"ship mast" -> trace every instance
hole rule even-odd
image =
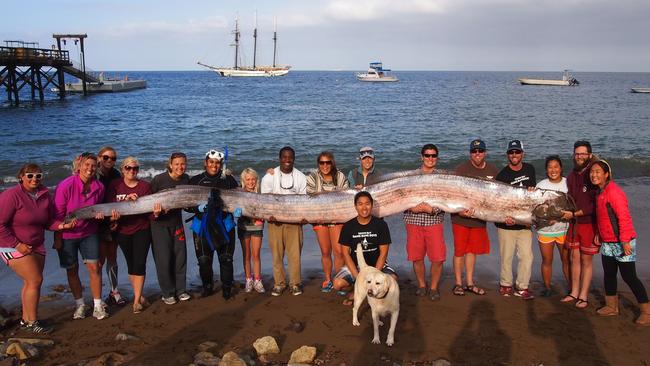
[[[274,18],[274,27],[273,40],[274,44],[273,49],[273,67],[276,67],[276,52],[277,34],[277,20],[278,19]]]
[[[238,18],[236,18],[235,26],[235,30],[233,32],[235,36],[235,41],[233,45],[234,45],[235,49],[235,54],[234,69],[239,69],[238,65],[239,51],[239,42],[240,34],[238,24]]]
[[[253,34],[254,42],[253,64],[253,69],[257,68],[256,67],[256,54],[257,36],[257,12],[255,12],[255,26]]]

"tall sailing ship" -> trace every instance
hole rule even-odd
[[[273,42],[273,62],[272,66],[259,66],[256,64],[257,40],[257,20],[253,33],[254,44],[253,57],[253,63],[252,67],[248,66],[242,66],[240,60],[240,38],[241,36],[238,23],[238,19],[235,20],[235,28],[233,32],[234,36],[234,42],[232,45],[235,49],[234,67],[216,67],[197,62],[198,64],[211,70],[224,77],[266,77],[283,76],[289,73],[290,66],[281,65],[276,65],[277,43],[277,24],[274,25]]]

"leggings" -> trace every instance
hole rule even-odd
[[[118,243],[123,252],[127,265],[129,275],[145,276],[146,272],[146,262],[151,243],[151,233],[149,228],[147,228],[130,235],[118,233],[117,238]]]
[[[617,292],[617,273],[620,269],[621,276],[626,284],[630,287],[639,304],[646,303],[648,302],[648,298],[646,290],[642,283],[637,276],[635,266],[635,262],[618,262],[615,257],[602,255],[602,264],[604,272],[604,280],[605,292],[607,296],[616,296]]]

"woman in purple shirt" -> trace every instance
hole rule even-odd
[[[56,230],[72,229],[77,221],[66,223],[54,220],[54,211],[50,196],[47,188],[41,184],[43,174],[39,166],[35,164],[25,164],[18,173],[19,184],[5,191],[0,194],[0,257],[24,282],[21,294],[22,306],[22,313],[21,328],[36,333],[50,333],[54,328],[38,321],[37,314],[46,251],[44,245],[44,233],[45,229]]]
[[[84,263],[89,272],[90,284],[94,305],[93,316],[99,320],[109,317],[101,298],[102,280],[98,262],[99,258],[98,222],[104,218],[101,212],[95,219],[79,220],[74,229],[64,232],[61,246],[57,248],[59,256],[60,266],[67,271],[68,282],[76,304],[73,319],[85,319],[87,309],[82,296],[82,286],[79,276],[78,253],[80,252]],[[103,202],[105,190],[103,184],[96,179],[97,161],[97,156],[91,153],[84,153],[78,158],[76,166],[77,172],[59,183],[56,188],[54,201],[55,209],[55,218],[60,221],[77,209]]]

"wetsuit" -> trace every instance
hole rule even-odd
[[[234,227],[229,231],[227,241],[224,237],[216,223],[210,222],[208,226],[209,239],[193,232],[194,245],[199,267],[199,271],[202,282],[203,290],[202,295],[207,296],[211,294],[213,290],[213,270],[212,266],[214,253],[216,250],[220,266],[220,279],[222,283],[222,296],[227,299],[231,297],[231,292],[234,274],[233,263],[233,258],[235,247],[235,231]],[[238,187],[236,180],[230,175],[223,175],[221,169],[216,175],[212,176],[205,172],[191,178],[189,184],[221,189],[234,189]],[[196,214],[196,219],[202,220],[203,214],[198,211],[198,206],[187,210]],[[223,211],[222,216],[224,220],[229,213]]]

